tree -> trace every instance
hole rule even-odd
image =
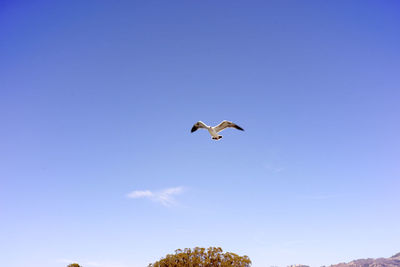
[[[219,247],[211,247],[207,249],[197,247],[193,249],[188,248],[175,250],[175,254],[169,254],[164,258],[152,264],[149,264],[148,267],[251,267],[251,261],[248,256],[240,256],[236,254],[227,252],[223,254],[223,250]]]
[[[77,263],[71,263],[73,264],[70,264],[66,267],[83,267]]]

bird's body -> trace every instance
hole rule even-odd
[[[220,135],[218,135],[218,134],[214,128],[212,127],[208,127],[207,130],[208,130],[212,137],[212,139],[219,140],[221,138],[223,137]]]
[[[201,121],[199,121],[193,125],[192,129],[191,130],[192,133],[198,129],[201,128],[207,129],[214,140],[218,140],[222,138],[222,136],[218,134],[221,131],[227,128],[231,127],[240,130],[244,131],[242,128],[235,124],[229,121],[224,120],[218,125],[213,127],[205,124]]]

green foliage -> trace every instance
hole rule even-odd
[[[73,264],[70,264],[66,267],[83,267],[77,263],[71,263]]]
[[[211,247],[207,249],[197,247],[192,250],[189,248],[182,250],[179,249],[175,251],[175,254],[169,254],[164,258],[152,264],[149,264],[148,267],[251,267],[251,261],[248,256],[240,256],[236,254],[227,252],[224,254],[222,249],[218,247]]]

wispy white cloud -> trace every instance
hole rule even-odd
[[[279,173],[285,170],[284,169],[283,167],[278,167],[273,164],[269,163],[264,163],[264,165],[263,165],[265,169],[271,172],[275,173]]]
[[[337,198],[339,197],[339,195],[329,194],[311,194],[309,195],[300,195],[299,197],[303,199],[312,200],[324,200],[328,199]]]
[[[174,198],[174,195],[178,195],[182,193],[183,192],[185,188],[181,186],[177,187],[167,188],[159,191],[155,191],[145,190],[141,191],[139,190],[133,191],[127,194],[127,197],[130,198],[136,199],[141,198],[147,198],[155,202],[157,202],[163,205],[168,207],[173,205],[177,203],[176,202]]]
[[[128,194],[128,197],[131,198],[140,198],[151,197],[155,194],[148,190],[144,191],[134,191]]]

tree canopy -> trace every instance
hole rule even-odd
[[[251,267],[251,261],[248,256],[240,256],[234,253],[227,252],[223,254],[223,250],[219,247],[211,247],[207,249],[197,247],[193,249],[188,248],[175,250],[175,254],[169,254],[164,258],[152,264],[149,264],[148,267]]]
[[[70,264],[66,267],[83,267],[77,263],[71,263],[73,264]]]

